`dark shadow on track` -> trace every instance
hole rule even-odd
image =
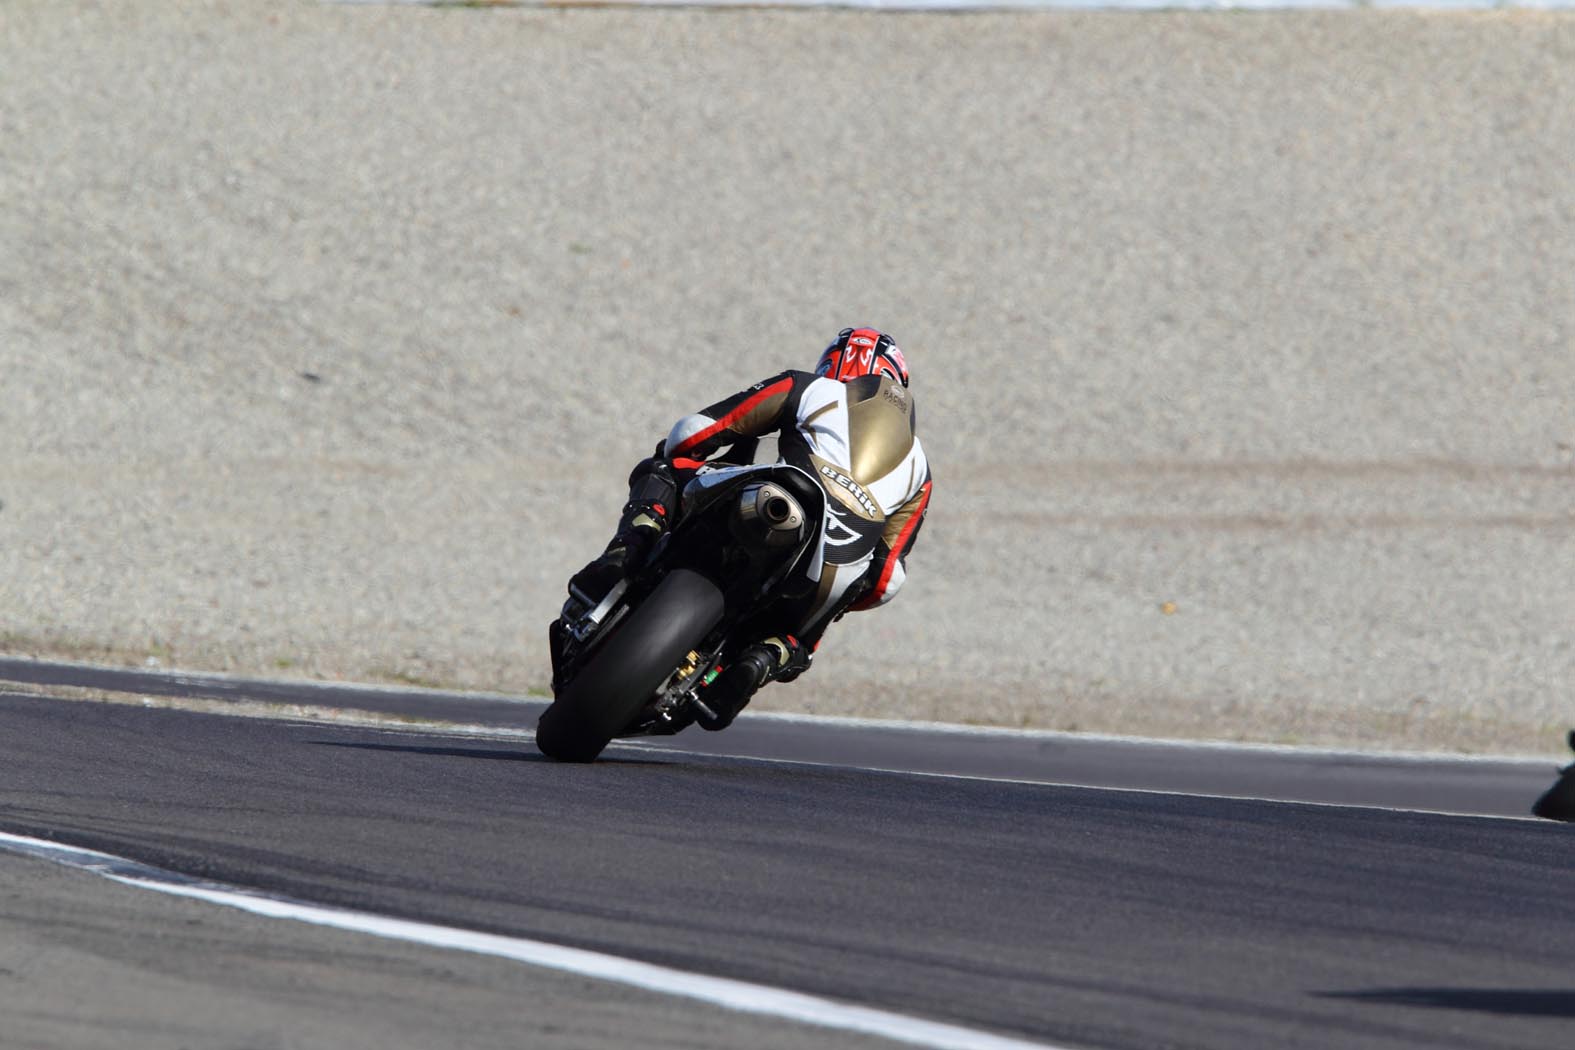
[[[537,762],[551,761],[538,752],[469,748],[401,745],[361,742],[312,740],[305,742],[313,745],[361,750],[413,753],[449,757]]]
[[[310,740],[305,742],[312,745],[362,750],[397,752],[472,759],[521,761],[554,765],[559,764],[538,752],[471,748],[405,745],[351,741]],[[673,763],[656,760],[604,756],[595,764],[600,765],[638,766],[665,766]]]
[[[1474,988],[1415,987],[1411,988],[1377,989],[1367,991],[1317,993],[1319,997],[1360,1002],[1460,1010],[1514,1016],[1531,1016],[1575,1018],[1575,990],[1538,990]]]

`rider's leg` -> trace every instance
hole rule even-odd
[[[789,627],[743,649],[701,695],[701,700],[718,715],[713,719],[702,716],[698,720],[704,729],[724,729],[750,701],[755,692],[769,682],[791,682],[809,668],[825,630],[865,593],[873,556],[867,552],[856,559],[842,564],[826,563],[819,588],[784,611],[779,622]]]
[[[772,636],[744,648],[739,654],[703,692],[701,699],[717,716],[711,719],[701,714],[697,720],[703,728],[714,731],[726,728],[762,686],[773,681],[792,681],[810,667],[814,648],[791,633]]]
[[[616,533],[601,555],[578,572],[569,580],[569,590],[587,600],[598,601],[630,571],[640,565],[661,535],[670,528],[677,509],[678,480],[672,467],[662,457],[651,457],[636,465],[629,478],[629,498],[622,510]]]
[[[698,722],[705,729],[718,730],[730,725],[759,689],[769,682],[791,682],[809,668],[825,630],[864,593],[863,576],[869,562],[868,558],[852,565],[826,566],[825,571],[830,574],[822,588],[785,613],[781,622],[793,625],[790,630],[774,634],[744,648],[701,695],[701,700],[716,714],[716,718],[699,717]]]

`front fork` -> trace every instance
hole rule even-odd
[[[552,672],[552,690],[555,697],[559,690],[571,647],[575,655],[583,650],[599,632],[608,616],[629,587],[629,579],[624,579],[615,584],[601,601],[585,612],[591,601],[587,596],[571,589],[571,595],[560,612],[560,617],[549,624],[549,649]]]

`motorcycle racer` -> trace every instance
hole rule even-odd
[[[698,719],[704,729],[727,727],[759,688],[771,681],[791,682],[809,667],[826,627],[845,612],[873,609],[891,600],[906,581],[905,562],[925,517],[932,488],[931,471],[915,430],[915,411],[905,357],[890,336],[873,328],[844,328],[821,355],[814,372],[787,370],[679,420],[652,456],[634,467],[617,531],[604,553],[569,580],[570,593],[593,603],[643,561],[656,542],[681,517],[683,488],[716,463],[752,463],[758,438],[776,433],[780,460],[813,475],[827,495],[826,529],[818,587],[783,610],[771,633],[737,653],[705,693],[706,704],[717,716]],[[558,622],[549,633],[556,653]]]

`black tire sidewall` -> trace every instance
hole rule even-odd
[[[536,737],[539,748],[551,757],[572,761],[590,761],[631,722],[649,697],[724,615],[724,597],[716,584],[700,573],[681,568],[672,570],[641,605],[630,613],[567,684],[539,721]]]

